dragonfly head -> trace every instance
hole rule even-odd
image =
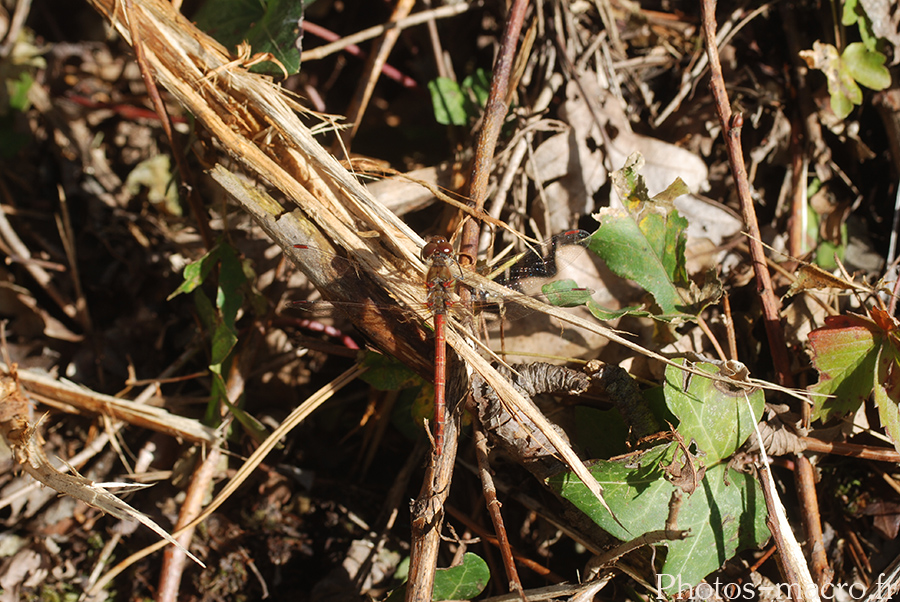
[[[430,238],[421,251],[421,257],[423,261],[429,262],[439,257],[448,258],[453,255],[453,248],[446,238],[439,236],[435,236]]]

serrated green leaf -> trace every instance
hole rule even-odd
[[[708,378],[686,373],[674,366],[667,366],[664,387],[667,406],[678,419],[678,433],[687,442],[694,441],[700,450],[706,454],[702,457],[704,464],[711,465],[731,456],[746,440],[754,430],[754,426],[761,418],[765,403],[763,391],[758,388],[746,394],[744,389]],[[698,370],[712,374],[720,373],[714,364],[701,363],[694,366]],[[753,411],[752,415],[747,404],[747,396]]]
[[[253,54],[270,53],[282,64],[289,74],[298,73],[300,66],[300,51],[297,46],[300,30],[299,20],[302,16],[304,7],[310,1],[284,0],[208,0],[194,18],[199,27],[214,37],[227,48],[234,49],[244,41],[250,44]],[[251,71],[276,75],[283,73],[277,65],[271,62],[264,62],[251,67]]]
[[[676,576],[672,584],[662,584],[666,591],[678,591],[677,577],[684,584],[694,585],[743,549],[760,545],[769,535],[765,522],[767,513],[762,495],[754,478],[728,469],[724,463],[708,469],[695,494],[684,497],[678,517],[677,529],[689,529],[691,534],[686,540],[667,542],[668,552],[661,573]],[[613,536],[623,540],[630,539],[651,531],[665,528],[669,501],[676,486],[665,479],[663,465],[672,461],[673,446],[659,446],[638,455],[615,461],[598,461],[589,468],[604,490],[604,497],[627,531],[614,521],[576,476],[567,472],[550,478],[547,483]],[[729,485],[724,484],[727,471]]]
[[[809,333],[808,339],[812,354],[812,363],[819,373],[819,382],[809,387],[814,402],[812,419],[825,421],[845,415],[856,410],[873,390],[878,351],[882,343],[882,334],[873,322],[861,316],[847,315],[826,318],[826,325]]]
[[[888,88],[892,82],[890,72],[884,65],[886,58],[882,53],[870,50],[860,41],[847,46],[842,54],[842,59],[848,72],[856,81],[872,90],[882,90]]]
[[[443,125],[465,126],[468,122],[468,114],[466,110],[466,99],[459,85],[454,81],[448,78],[439,77],[427,83],[431,97],[436,121]]]

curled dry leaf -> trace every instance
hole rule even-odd
[[[9,374],[0,378],[0,430],[15,458],[25,472],[44,485],[87,504],[122,520],[140,522],[180,549],[194,561],[205,568],[204,564],[151,519],[122,501],[98,484],[81,476],[61,473],[52,466],[43,449],[44,440],[38,429],[39,422],[33,425],[29,419],[30,405],[21,389],[15,368]]]

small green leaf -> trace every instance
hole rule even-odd
[[[454,81],[448,78],[439,77],[427,83],[431,97],[436,121],[443,125],[465,126],[468,122],[468,114],[466,110],[466,99],[459,85]]]
[[[759,388],[745,394],[745,388],[684,372],[671,365],[666,368],[666,377],[664,388],[667,404],[672,413],[678,418],[678,433],[687,442],[694,441],[703,453],[703,464],[712,465],[731,456],[746,440],[754,430],[754,426],[761,418],[765,402],[763,391]],[[694,366],[698,370],[712,374],[720,373],[714,364],[701,363]],[[748,395],[753,411],[752,415],[746,401]]]
[[[860,16],[858,13],[858,0],[845,0],[843,4],[841,23],[843,26],[848,27],[856,23]]]
[[[34,77],[30,72],[24,71],[15,79],[11,78],[7,80],[7,84],[10,108],[20,111],[25,111],[30,105],[28,94],[34,82]]]
[[[552,282],[544,285],[541,290],[549,304],[562,307],[575,307],[587,304],[592,299],[592,291],[581,287],[573,280],[566,279]]]
[[[461,87],[464,90],[469,90],[474,94],[478,109],[485,106],[489,95],[490,87],[490,76],[489,72],[479,67],[474,73],[467,76],[463,81]]]
[[[819,373],[819,382],[809,387],[814,403],[812,419],[826,421],[856,411],[873,390],[875,367],[883,336],[875,324],[862,316],[846,315],[826,318],[826,325],[809,333],[808,339],[812,354],[812,363]]]
[[[220,322],[216,327],[213,334],[212,341],[211,357],[210,361],[212,365],[223,364],[237,343],[238,338],[232,328]]]
[[[892,82],[890,72],[884,65],[886,58],[882,53],[868,50],[864,44],[860,42],[850,44],[846,47],[841,57],[850,75],[862,85],[873,90],[882,90],[888,88]]]
[[[458,566],[436,570],[435,575],[432,600],[436,601],[453,600],[469,600],[479,595],[486,587],[490,577],[490,571],[483,559],[469,552],[464,555],[462,564]],[[406,597],[407,583],[392,591],[385,602],[402,602]]]
[[[218,260],[220,248],[216,245],[199,259],[185,266],[182,276],[184,281],[176,290],[167,297],[169,301],[180,294],[193,292],[196,289],[204,282],[210,271]]]
[[[221,310],[223,322],[229,327],[233,328],[238,312],[244,301],[243,289],[247,282],[243,265],[234,248],[229,244],[221,244],[220,265],[216,306]]]
[[[488,584],[490,577],[490,571],[484,560],[472,553],[465,553],[462,564],[458,566],[436,570],[433,594],[433,600],[437,601],[448,600],[469,600],[480,594]]]

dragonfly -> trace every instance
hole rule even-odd
[[[500,306],[505,308],[524,296],[541,299],[554,305],[580,305],[594,292],[568,281],[548,293],[527,294],[527,289],[542,281],[552,280],[562,268],[572,262],[583,252],[591,234],[582,230],[571,230],[558,235],[503,264],[489,276],[507,287],[508,293],[501,295],[474,288],[457,260],[453,246],[442,236],[431,237],[422,248],[420,256],[427,268],[424,279],[425,296],[424,309],[431,314],[435,344],[434,359],[434,411],[432,441],[435,455],[439,456],[444,444],[444,434],[447,417],[446,390],[446,319],[449,312],[461,306],[456,291],[460,283],[473,288],[473,311]],[[313,254],[317,256],[311,263],[330,266],[340,275],[359,268],[349,260],[305,244],[295,244],[301,256]],[[306,311],[322,311],[331,308],[351,308],[355,302],[324,302],[294,301],[292,305]],[[387,308],[392,311],[400,310],[399,304]],[[409,309],[416,314],[415,308]]]

